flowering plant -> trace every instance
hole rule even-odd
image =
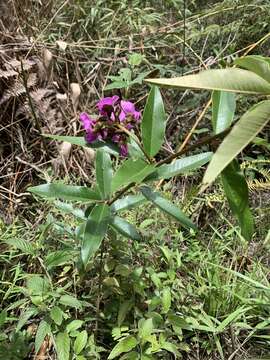
[[[196,226],[190,218],[153,188],[154,182],[177,176],[199,168],[211,160],[205,176],[205,183],[207,187],[220,173],[226,196],[232,211],[238,219],[242,235],[249,240],[253,233],[253,218],[248,205],[248,186],[235,158],[268,121],[270,112],[270,100],[262,101],[242,116],[231,130],[234,116],[235,104],[234,92],[270,94],[269,73],[269,63],[262,58],[253,56],[236,63],[247,70],[237,69],[228,69],[210,70],[203,73],[174,79],[148,80],[153,84],[142,115],[131,101],[121,100],[118,96],[106,97],[97,102],[98,117],[94,118],[83,112],[80,117],[85,133],[85,137],[48,136],[52,139],[61,140],[86,147],[98,148],[96,155],[96,184],[91,188],[83,186],[73,186],[56,183],[41,185],[28,189],[34,193],[44,197],[86,203],[84,217],[80,216],[81,225],[74,233],[79,248],[82,268],[86,270],[90,263],[89,261],[104,243],[103,239],[113,231],[135,241],[141,240],[141,235],[135,226],[118,215],[124,210],[136,207],[145,202],[149,202],[179,222],[183,228],[196,230]],[[161,151],[164,141],[166,126],[166,116],[161,94],[156,84],[186,88],[194,88],[213,89],[212,104],[212,121],[214,135],[206,136],[190,146],[185,146],[192,130],[181,147],[163,159]],[[201,152],[183,158],[183,155],[203,146],[215,143],[223,136],[227,136],[213,156],[212,152]],[[114,172],[114,158],[120,155],[122,161]],[[111,149],[110,142],[117,146],[118,151]],[[136,146],[132,146],[131,140],[135,140]],[[159,152],[161,160],[155,158]]]
[[[116,96],[102,98],[97,104],[99,115],[98,119],[91,118],[88,114],[84,112],[80,116],[86,134],[85,139],[90,144],[98,140],[103,141],[110,140],[119,146],[120,154],[123,157],[127,157],[128,153],[128,134],[130,130],[134,129],[141,120],[141,112],[137,111],[134,104],[130,101],[120,100],[119,96],[115,95]]]

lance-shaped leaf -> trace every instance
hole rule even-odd
[[[142,204],[147,201],[143,195],[139,194],[140,195],[129,195],[123,198],[116,200],[111,206],[112,213],[113,212],[119,212],[124,210],[128,210],[132,208],[136,207]]]
[[[27,190],[39,196],[51,199],[57,199],[68,200],[79,201],[83,202],[96,201],[101,199],[100,194],[96,191],[95,191],[83,186],[77,186],[67,185],[59,183],[48,183],[50,184],[45,184],[33,187],[29,187]]]
[[[218,134],[223,131],[227,129],[231,124],[233,120],[236,106],[235,95],[236,94],[228,92],[220,91],[214,91],[212,95],[212,123],[213,129],[215,134]]]
[[[157,170],[148,176],[144,181],[149,181],[161,179],[166,179],[182,174],[186,174],[191,171],[199,168],[208,162],[209,162],[212,157],[213,153],[211,152],[207,152],[200,154],[191,156],[176,160],[174,163],[163,165],[157,168]]]
[[[75,145],[83,147],[89,147],[93,149],[102,149],[107,152],[115,156],[119,156],[119,148],[114,143],[101,141],[97,141],[91,144],[87,143],[84,137],[63,136],[47,134],[41,134],[45,137],[60,141],[64,141],[72,144]]]
[[[197,229],[196,225],[176,206],[166,199],[161,196],[158,192],[153,192],[150,188],[146,186],[142,186],[140,189],[142,193],[146,198],[146,199],[150,201],[160,209],[174,218],[179,222],[185,227],[188,228]]]
[[[266,125],[270,118],[270,101],[266,100],[259,103],[254,106],[242,116],[240,120],[236,123],[230,133],[226,137],[221,144],[214,155],[205,173],[203,181],[203,189],[213,182],[222,171],[248,144],[262,129]]]
[[[255,73],[267,81],[270,82],[270,59],[257,55],[252,55],[241,58],[235,60],[234,63],[239,66]]]
[[[86,223],[84,231],[83,238],[81,246],[81,256],[84,266],[86,266],[88,261],[95,253],[99,248],[103,239],[105,236],[110,219],[110,210],[109,206],[105,204],[96,205],[90,214],[89,218]]]
[[[152,172],[154,171],[154,165],[151,165],[147,163],[142,159],[137,159],[135,160],[131,159],[127,159],[122,165],[116,172],[113,178],[112,183],[112,192],[116,191],[121,188],[121,187],[130,183],[136,183],[140,182],[148,175]]]
[[[227,198],[231,209],[234,214],[238,219],[243,237],[250,241],[254,231],[254,224],[253,219],[248,203],[248,187],[245,178],[240,169],[238,162],[234,159],[222,172],[221,176],[223,185],[225,192]]]
[[[103,150],[99,149],[97,152],[96,157],[96,178],[99,190],[103,199],[108,199],[111,193],[111,184],[113,172],[112,167],[110,156],[110,155]]]
[[[153,86],[148,97],[146,105],[144,110],[142,122],[141,126],[142,132],[142,137],[144,149],[148,156],[152,157],[156,155],[160,149],[163,143],[165,134],[166,120],[166,116],[163,101],[159,90],[157,86]]]
[[[125,237],[129,238],[130,239],[137,240],[137,241],[141,240],[141,236],[140,234],[134,226],[122,218],[117,216],[114,216],[111,221],[111,223],[110,225],[119,233]]]
[[[224,69],[206,70],[194,75],[190,75],[168,79],[147,79],[146,82],[162,86],[186,89],[197,89],[216,90],[234,92],[249,94],[270,94],[270,84],[265,80],[256,74],[250,71],[234,68]]]

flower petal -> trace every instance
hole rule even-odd
[[[132,102],[123,100],[121,100],[120,104],[122,109],[125,113],[132,114],[135,112],[135,106]]]
[[[84,112],[80,114],[80,120],[82,121],[83,125],[83,127],[86,131],[92,128],[92,127],[95,123],[96,121],[89,116],[86,112]]]
[[[128,155],[128,148],[127,144],[122,144],[120,147],[120,155],[123,157],[127,157]]]
[[[119,96],[116,95],[111,97],[106,97],[99,100],[97,104],[98,109],[101,115],[105,115],[107,114],[105,110],[104,112],[104,107],[108,106],[112,106],[119,100]]]

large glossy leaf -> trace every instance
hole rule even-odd
[[[93,149],[102,149],[107,152],[113,155],[118,156],[119,154],[119,148],[113,143],[101,141],[97,141],[93,143],[90,144],[86,142],[84,137],[63,136],[57,135],[46,134],[42,134],[43,136],[56,140],[60,141],[64,141],[72,144],[84,147],[89,147]]]
[[[147,79],[147,83],[155,84],[161,86],[189,89],[197,89],[216,90],[234,92],[256,94],[270,94],[270,84],[259,76],[251,71],[234,68],[224,69],[206,70],[194,75],[190,75],[168,79]]]
[[[54,199],[70,200],[77,201],[85,202],[94,201],[100,200],[101,198],[99,193],[86,187],[81,186],[77,186],[67,185],[59,183],[48,183],[50,184],[45,184],[33,187],[29,187],[27,190],[33,193],[42,197]]]
[[[220,145],[213,157],[205,173],[203,181],[203,188],[204,188],[211,184],[226,166],[231,162],[260,131],[266,125],[270,118],[270,101],[266,100],[259,103],[254,106],[242,116],[240,120],[236,123],[231,131]]]
[[[257,55],[252,55],[241,58],[235,60],[234,63],[239,66],[255,73],[267,81],[270,82],[270,60],[269,58],[265,58],[261,56]]]
[[[166,179],[182,174],[186,174],[191,171],[195,170],[199,168],[208,162],[209,162],[212,157],[213,152],[207,152],[201,154],[190,156],[177,160],[173,163],[160,166],[157,170],[148,176],[145,180],[149,181],[161,179]]]
[[[81,255],[82,261],[85,266],[90,258],[93,256],[100,246],[102,241],[105,236],[110,218],[110,210],[109,206],[105,204],[96,205],[91,212],[88,220],[87,220],[83,236],[83,239],[81,247]]]
[[[144,110],[142,122],[141,126],[142,132],[142,136],[143,144],[145,151],[150,158],[156,155],[160,149],[163,143],[165,134],[166,120],[166,116],[163,101],[158,87],[153,86],[148,97],[146,105]]]
[[[124,236],[130,239],[137,240],[137,241],[141,240],[141,236],[134,226],[122,218],[117,216],[114,216],[111,221],[111,226],[118,232]]]
[[[137,159],[135,160],[131,159],[127,159],[122,165],[116,172],[113,178],[112,183],[112,192],[116,191],[121,188],[121,187],[130,183],[135,183],[140,182],[148,175],[152,172],[154,171],[154,165],[151,165],[147,163],[142,159]]]
[[[229,127],[233,121],[235,109],[236,107],[235,94],[233,93],[221,91],[214,91],[212,95],[212,124],[215,135],[223,131]]]
[[[238,162],[234,159],[223,171],[221,175],[222,181],[226,196],[228,200],[231,209],[235,216],[238,218],[241,230],[242,235],[248,240],[250,240],[252,236],[254,231],[254,227],[253,218],[250,210],[248,204],[248,187],[245,178],[240,169]]]
[[[108,199],[111,193],[111,185],[113,172],[112,167],[110,156],[110,155],[103,150],[99,149],[97,152],[96,157],[96,178],[99,190],[103,199]]]
[[[159,208],[174,218],[184,226],[183,227],[196,229],[196,225],[176,206],[166,199],[161,196],[158,192],[153,192],[150,188],[146,186],[142,186],[140,189],[142,193],[146,198],[146,199],[150,201]]]
[[[143,195],[139,194],[140,195],[129,195],[123,198],[116,200],[111,206],[112,213],[113,212],[118,212],[136,207],[142,204],[147,201]]]

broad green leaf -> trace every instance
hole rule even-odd
[[[176,345],[172,343],[165,341],[167,342],[162,343],[161,348],[169,352],[173,353],[176,359],[179,358],[181,358],[181,355],[178,350]]]
[[[154,171],[154,165],[151,165],[145,162],[144,160],[140,159],[132,160],[134,159],[127,159],[122,165],[116,172],[113,178],[112,183],[112,191],[114,192],[120,189],[121,187],[130,183],[137,183],[141,182],[144,178],[152,172]]]
[[[80,354],[80,353],[85,347],[86,346],[88,337],[87,332],[88,331],[84,330],[78,334],[74,343],[74,350],[77,355]]]
[[[111,184],[113,172],[112,167],[110,155],[104,151],[99,149],[97,152],[96,157],[96,178],[99,190],[103,199],[108,199],[111,193]]]
[[[4,310],[0,312],[0,327],[6,322],[7,316],[7,311]]]
[[[31,295],[42,295],[47,294],[50,288],[50,286],[48,280],[37,275],[33,275],[29,280],[28,278],[26,286],[30,294]]]
[[[127,300],[122,303],[121,304],[119,308],[117,322],[118,322],[118,326],[120,327],[124,321],[126,317],[126,316],[131,309],[134,303],[134,301],[132,300]]]
[[[150,188],[146,186],[143,186],[140,188],[143,195],[150,201],[163,211],[165,212],[174,218],[179,222],[185,227],[188,228],[197,229],[197,228],[187,216],[176,206],[166,199],[162,197],[159,193],[155,192],[153,192]]]
[[[210,185],[222,171],[248,144],[262,129],[266,125],[270,118],[270,101],[266,100],[259,103],[254,106],[242,116],[240,120],[235,124],[231,131],[226,137],[221,144],[214,155],[205,173],[203,181],[203,189]]]
[[[128,210],[132,208],[136,207],[146,202],[146,200],[144,196],[140,194],[138,195],[127,195],[126,197],[116,200],[111,206],[112,213],[113,212],[119,212],[124,210]]]
[[[96,205],[90,214],[89,218],[86,223],[81,246],[81,255],[82,261],[85,267],[90,258],[93,256],[100,246],[102,241],[105,236],[110,218],[110,210],[109,206],[105,204]]]
[[[134,347],[135,348],[138,342],[134,336],[129,336],[119,341],[112,350],[108,358],[108,360],[114,359],[121,354],[124,353],[131,351]]]
[[[148,318],[150,319],[141,319],[138,324],[138,334],[141,339],[145,341],[147,341],[148,337],[152,334],[153,328],[154,330],[153,322],[152,318]]]
[[[85,202],[96,201],[101,199],[100,194],[86,187],[82,186],[77,186],[67,185],[59,183],[48,183],[50,184],[45,184],[33,187],[28,188],[27,190],[33,193],[42,197],[49,198],[53,198],[65,200],[69,200]]]
[[[35,338],[35,353],[39,353],[38,352],[46,336],[51,333],[51,328],[49,323],[44,320],[41,320],[38,327]]]
[[[130,239],[137,240],[137,241],[141,240],[141,236],[134,226],[122,218],[117,216],[114,216],[111,221],[111,226],[118,232],[124,236]]]
[[[128,153],[130,157],[131,158],[135,159],[140,158],[144,160],[146,160],[146,157],[142,150],[139,146],[137,142],[131,137],[129,138],[128,149]]]
[[[259,76],[261,77],[268,82],[270,82],[270,60],[261,56],[257,55],[252,55],[241,58],[235,60],[234,63],[239,66],[255,73]]]
[[[66,333],[61,332],[57,334],[55,341],[56,345],[57,359],[60,360],[69,360],[70,350],[70,339],[68,334]]]
[[[71,214],[80,219],[85,219],[85,215],[83,210],[79,208],[75,208],[71,203],[64,202],[57,200],[55,200],[54,203],[55,206],[62,211],[66,213],[67,213]]]
[[[211,152],[202,153],[197,155],[190,156],[180,159],[176,160],[174,163],[162,165],[156,169],[156,170],[146,178],[145,181],[149,181],[161,179],[166,179],[182,174],[186,174],[189,172],[199,168],[208,162],[209,162],[212,157],[213,153]]]
[[[54,306],[50,311],[50,316],[53,321],[58,325],[60,326],[62,322],[63,318],[63,313],[61,309],[58,306]]]
[[[190,75],[168,79],[146,79],[146,82],[157,85],[162,86],[186,89],[197,89],[216,90],[234,92],[249,94],[270,94],[270,84],[259,76],[251,71],[234,68],[229,68],[223,69],[206,70],[194,75]]]
[[[214,91],[212,95],[212,123],[213,129],[215,134],[218,134],[228,128],[231,124],[233,120],[236,106],[235,95],[236,94],[228,92],[220,91]]]
[[[81,320],[75,320],[71,321],[66,327],[66,331],[69,332],[67,333],[72,332],[78,329],[83,325],[83,321]]]
[[[146,105],[143,113],[143,117],[141,127],[143,144],[145,151],[150,158],[156,155],[160,149],[163,143],[165,134],[166,120],[166,116],[163,101],[159,90],[157,86],[153,86],[148,97]]]
[[[78,309],[82,309],[82,305],[81,301],[79,301],[76,297],[66,294],[67,295],[62,295],[59,300],[59,303],[66,306],[71,307]]]
[[[233,213],[238,219],[243,237],[250,241],[254,232],[254,224],[253,217],[248,204],[249,200],[248,195],[248,187],[245,178],[240,169],[240,167],[237,161],[233,160],[222,172],[221,176],[224,190],[231,209]]]
[[[117,146],[113,143],[101,141],[97,141],[93,143],[90,144],[86,142],[84,137],[63,136],[46,134],[42,134],[43,136],[56,140],[60,141],[64,141],[72,144],[84,147],[89,147],[93,149],[102,149],[107,152],[115,156],[119,156],[119,150]]]

